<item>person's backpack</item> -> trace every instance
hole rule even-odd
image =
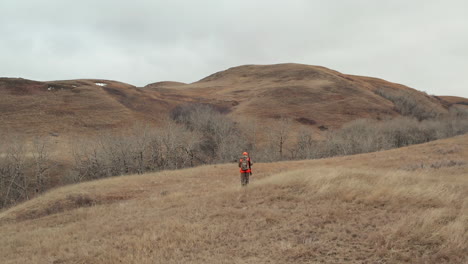
[[[246,171],[250,168],[249,165],[249,159],[245,157],[241,158],[241,170]]]

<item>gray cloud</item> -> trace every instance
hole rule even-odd
[[[378,77],[405,84],[432,94],[468,96],[468,81],[464,70],[468,68],[468,18],[463,12],[468,9],[468,4],[463,1],[421,1],[389,1],[357,0],[349,1],[301,0],[281,1],[269,0],[249,1],[245,0],[159,1],[84,0],[80,1],[50,0],[2,0],[0,22],[0,76],[21,77],[40,80],[83,78],[101,78],[117,80],[139,85],[165,80],[192,82],[216,71],[243,64],[263,64],[293,62],[324,66],[346,73]]]

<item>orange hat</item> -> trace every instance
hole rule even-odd
[[[243,152],[243,155],[247,156],[249,154],[247,152]]]

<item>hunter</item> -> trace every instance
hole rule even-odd
[[[251,171],[251,167],[253,164],[253,163],[250,158],[248,153],[247,152],[243,152],[242,156],[239,160],[239,165],[241,177],[241,186],[247,186],[249,182],[249,177],[252,173]]]

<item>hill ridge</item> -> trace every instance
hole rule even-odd
[[[344,74],[326,67],[292,63],[270,65],[243,65],[230,68],[207,76],[196,82],[187,84],[171,81],[158,82],[139,87],[118,81],[99,79],[83,79],[41,82],[17,78],[0,78],[0,95],[4,99],[0,103],[0,115],[5,125],[0,128],[33,135],[35,131],[61,133],[76,131],[83,133],[93,133],[101,129],[118,129],[129,125],[134,120],[146,121],[157,124],[177,106],[189,103],[202,103],[229,110],[229,115],[237,120],[246,119],[259,120],[263,123],[270,123],[281,116],[295,120],[313,120],[307,126],[320,133],[319,127],[337,128],[350,121],[361,118],[381,119],[401,115],[390,98],[405,97],[410,98],[424,109],[428,109],[437,113],[445,113],[450,106],[458,103],[447,97],[435,98],[406,86],[377,78]],[[30,119],[26,122],[18,122],[23,118]],[[297,121],[295,128],[303,125]],[[38,128],[31,130],[31,123]],[[96,88],[101,81],[103,86]],[[48,90],[50,84],[53,91]]]

